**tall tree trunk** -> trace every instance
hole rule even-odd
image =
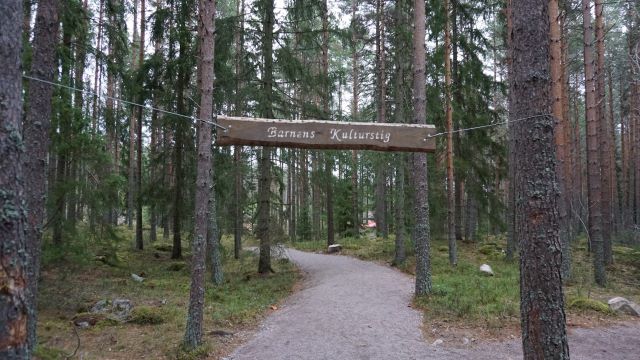
[[[554,118],[550,115],[553,105],[550,67],[549,0],[513,0],[513,24],[511,49],[513,58],[513,68],[510,83],[512,111],[516,118],[535,117],[528,121],[515,123],[515,139],[517,143],[515,158],[518,165],[516,180],[517,216],[517,235],[521,247],[520,266],[521,302],[521,322],[524,359],[570,359],[566,330],[561,270],[562,253],[559,235],[558,199],[554,137]]]
[[[512,261],[518,249],[516,230],[515,187],[515,175],[517,171],[517,164],[515,160],[515,154],[516,146],[514,128],[514,124],[509,122],[507,131],[508,141],[508,158],[509,186],[507,202],[507,239],[506,260]],[[512,47],[512,41],[511,34],[513,30],[512,19],[512,0],[507,0],[506,8],[507,28],[506,43],[507,41],[507,66],[508,78],[511,79],[512,75],[513,62]],[[512,97],[508,96],[508,120],[512,122],[515,118],[512,111]]]
[[[458,7],[459,1],[453,0],[451,14],[449,22],[451,29],[451,33],[452,59],[452,88],[455,84],[453,91],[453,95],[459,107],[462,102],[462,95],[460,90],[459,81],[460,77],[458,51],[459,32],[457,19]],[[455,209],[454,214],[455,236],[456,240],[463,240],[463,216],[464,179],[462,171],[458,171],[454,179],[454,183]],[[453,147],[460,151],[462,142],[460,132],[453,133]],[[459,129],[461,125],[459,117],[454,125],[454,129]],[[463,170],[459,168],[458,170]]]
[[[137,158],[136,159],[136,178],[135,194],[136,204],[136,229],[135,246],[137,250],[142,250],[144,246],[143,243],[142,205],[143,201],[142,192],[142,151],[143,153],[142,142],[143,112],[143,107],[136,107],[135,111],[138,112],[136,132],[137,132],[136,139]],[[146,17],[145,0],[140,0],[140,38],[138,60],[139,67],[143,67],[145,42],[145,29]],[[138,101],[142,103],[141,95],[138,96]]]
[[[385,45],[384,26],[385,17],[384,10],[384,0],[376,0],[376,71],[376,114],[378,123],[386,123],[386,85],[385,62],[385,54],[384,43]],[[374,197],[375,201],[375,219],[377,232],[385,238],[388,238],[388,226],[386,216],[387,201],[386,200],[386,179],[385,168],[387,167],[386,160],[386,156],[377,156],[376,161]]]
[[[258,268],[259,273],[264,274],[272,271],[271,264],[271,245],[269,217],[270,213],[271,157],[271,149],[268,147],[262,147],[258,164],[259,169],[258,194],[258,220],[257,233],[260,243],[260,254]],[[262,39],[262,54],[264,66],[263,98],[262,109],[264,117],[269,118],[273,118],[273,112],[272,108],[273,104],[272,94],[273,80],[273,37],[274,15],[274,0],[263,0],[264,12],[263,16],[264,32]]]
[[[359,121],[359,93],[360,89],[359,84],[359,60],[357,26],[358,14],[357,16],[358,4],[357,0],[352,0],[351,4],[352,6],[352,22],[351,26],[352,36],[352,45],[353,49],[352,56],[353,100],[352,98],[352,121]],[[358,189],[358,154],[356,150],[352,150],[351,155],[352,164],[351,180],[352,192],[351,194],[353,218],[353,235],[358,238],[360,230],[360,215]]]
[[[49,84],[37,81],[31,81],[28,91],[29,104],[25,117],[23,133],[23,140],[28,153],[24,158],[26,201],[28,212],[25,240],[27,255],[31,264],[27,269],[27,306],[29,310],[28,327],[28,338],[29,352],[34,350],[36,342],[36,319],[37,289],[40,266],[42,231],[45,218],[45,208],[47,191],[47,155],[49,150],[53,87]],[[58,0],[44,0],[39,3],[37,11],[34,32],[33,51],[30,76],[52,82],[56,68],[55,61],[55,53],[59,27],[58,8]]]
[[[138,111],[137,107],[132,106],[130,115],[129,128],[129,150],[128,181],[127,204],[127,223],[130,230],[132,228],[133,216],[136,192],[135,187],[136,183],[135,179],[136,173],[135,153],[137,127],[136,129]],[[138,71],[140,65],[138,61],[140,48],[138,29],[138,20],[137,16],[138,12],[138,0],[133,0],[133,31],[132,56],[131,61],[132,67],[131,69],[134,74]],[[140,90],[136,88],[132,97],[132,101],[137,100],[136,95]],[[137,246],[137,236],[136,238],[136,248]]]
[[[607,68],[608,77],[608,91],[609,95],[608,100],[608,108],[609,122],[608,126],[609,138],[609,158],[607,161],[611,163],[609,175],[611,186],[612,204],[612,235],[618,231],[621,217],[619,192],[617,171],[616,128],[616,123],[614,113],[614,102],[613,87],[612,72],[610,67]]]
[[[454,181],[453,154],[453,111],[451,101],[451,60],[450,49],[451,45],[450,28],[449,1],[444,0],[445,16],[445,57],[444,61],[445,65],[445,111],[446,123],[445,130],[447,134],[446,148],[447,166],[447,223],[449,251],[449,261],[451,265],[457,266],[457,254],[455,230],[455,204]]]
[[[612,201],[611,182],[610,172],[613,165],[610,161],[610,142],[609,123],[606,110],[605,89],[605,59],[604,36],[604,25],[602,0],[595,0],[596,30],[595,28],[597,61],[596,66],[596,92],[597,114],[599,126],[598,131],[600,142],[599,146],[601,170],[601,200],[602,222],[603,255],[605,264],[612,264],[612,257],[611,236],[612,228],[611,224],[613,220],[611,208]]]
[[[425,295],[431,292],[432,285],[431,278],[430,247],[430,234],[428,188],[428,170],[427,157],[425,153],[415,153],[413,157],[413,163],[415,220],[414,233],[416,252],[416,274],[415,295]],[[425,41],[426,29],[425,2],[421,0],[414,0],[413,62],[413,99],[414,115],[413,122],[417,124],[426,124],[426,90],[425,67]]]
[[[600,155],[598,145],[598,129],[596,89],[593,53],[593,29],[591,21],[591,7],[590,0],[582,0],[583,16],[584,46],[585,88],[586,120],[587,145],[588,199],[588,226],[590,242],[593,255],[595,280],[598,285],[604,286],[606,282],[604,263],[601,206]]]
[[[23,0],[3,0],[0,4],[0,105],[0,170],[0,205],[2,221],[0,228],[0,237],[2,241],[0,248],[0,309],[0,332],[2,339],[0,346],[0,358],[9,360],[29,359],[31,355],[27,330],[34,304],[24,300],[29,298],[29,261],[27,253],[28,249],[25,232],[32,228],[25,216],[27,214],[24,178],[23,167],[24,156],[23,152],[21,120],[22,116],[22,82],[21,62],[23,11]],[[48,44],[54,48],[56,42]]]
[[[210,120],[213,114],[213,98],[215,25],[214,21],[216,9],[215,0],[199,0],[199,32],[201,36],[200,66],[202,79],[200,93],[201,93],[199,118],[206,120],[198,122],[198,152],[195,203],[195,235],[192,242],[191,279],[191,287],[186,329],[183,343],[187,349],[194,349],[202,344],[205,283],[205,250],[208,233],[209,212],[211,208],[213,171],[212,166],[212,130]]]
[[[239,259],[242,246],[243,221],[244,217],[242,198],[242,147],[237,145],[234,149],[234,207],[235,216],[234,223],[234,258]],[[236,85],[235,94],[236,102],[234,107],[237,116],[243,116],[243,97],[242,97],[244,73],[243,67],[244,55],[244,0],[237,0],[237,4],[236,12],[238,16],[238,29],[235,33],[235,46],[236,54],[235,61]]]
[[[327,119],[331,119],[330,110],[330,101],[331,97],[330,90],[329,65],[329,13],[327,0],[323,0],[322,7],[322,22],[323,32],[322,55],[323,90],[322,95],[323,116]],[[327,244],[331,246],[335,242],[333,193],[333,170],[334,166],[332,154],[326,152],[325,157],[325,169],[327,216]]]
[[[559,21],[559,15],[558,0],[549,0],[550,46],[550,64],[552,107],[552,113],[555,119],[555,129],[554,129],[557,164],[556,170],[560,192],[560,198],[558,202],[558,209],[559,233],[563,254],[562,270],[563,278],[567,278],[570,271],[570,252],[568,228],[567,203],[567,187],[565,169],[565,162],[567,161],[566,150],[566,135],[564,114],[562,105],[563,93],[563,75],[561,31]]]
[[[98,94],[101,65],[100,64],[100,60],[102,49],[103,27],[104,0],[100,0],[99,5],[99,9],[97,36],[95,52],[94,82],[92,106],[92,133],[95,135],[97,131],[98,113]]]

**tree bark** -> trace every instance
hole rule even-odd
[[[516,218],[517,237],[521,246],[520,267],[521,301],[521,322],[524,359],[570,359],[566,330],[561,270],[562,253],[559,233],[558,198],[554,136],[554,119],[551,115],[553,101],[551,91],[552,80],[550,72],[549,0],[513,0],[513,23],[511,48],[513,64],[512,76],[510,80],[510,92],[513,116],[517,118],[533,117],[528,121],[514,122],[516,147],[515,161],[519,164],[516,179],[516,210],[518,214]]]
[[[430,294],[432,288],[430,254],[430,234],[428,188],[428,167],[426,153],[413,154],[413,169],[415,220],[414,233],[416,252],[416,274],[415,295],[421,295]],[[414,113],[413,122],[419,124],[426,124],[426,96],[425,61],[425,41],[426,29],[425,2],[421,0],[414,0],[413,62],[413,100]]]
[[[138,114],[137,120],[136,135],[136,168],[135,166],[136,174],[135,196],[136,204],[136,227],[135,248],[142,251],[144,247],[143,237],[142,208],[143,203],[142,190],[142,151],[143,153],[142,142],[143,114],[143,107],[138,107],[135,109]],[[146,19],[145,15],[146,11],[145,6],[145,0],[140,0],[140,32],[139,55],[138,63],[139,67],[143,67],[144,58],[145,36],[145,25]],[[142,103],[142,97],[140,94],[138,97],[140,103]]]
[[[202,344],[205,283],[205,250],[208,233],[209,212],[211,208],[213,171],[212,166],[212,129],[210,121],[199,121],[198,126],[198,151],[195,205],[195,235],[192,242],[191,283],[189,306],[185,335],[183,341],[185,348],[194,349]],[[213,100],[215,24],[214,20],[216,9],[215,0],[200,0],[198,21],[201,38],[201,49],[200,66],[202,79],[199,119],[212,120],[213,110]]]
[[[587,148],[587,159],[588,207],[589,211],[588,220],[588,229],[594,264],[594,275],[596,283],[601,286],[606,285],[606,278],[604,264],[603,242],[601,208],[601,196],[600,157],[598,139],[598,131],[599,125],[597,117],[597,107],[595,75],[593,52],[593,29],[591,21],[591,0],[582,0],[583,16],[584,46],[585,88],[586,120]]]
[[[610,160],[611,140],[610,141],[609,123],[606,110],[605,89],[605,59],[604,36],[604,25],[602,0],[595,0],[595,5],[596,27],[595,25],[597,63],[596,64],[596,92],[597,114],[599,126],[598,132],[600,141],[599,147],[601,170],[601,200],[602,222],[603,254],[605,264],[612,264],[612,257],[611,236],[613,219],[612,214],[611,169],[613,165]]]
[[[357,13],[358,7],[358,0],[352,0],[352,22],[351,26],[352,36],[352,45],[353,49],[352,56],[353,97],[352,102],[352,121],[359,121],[359,61],[357,27],[357,23],[358,17]],[[351,196],[352,198],[353,224],[353,236],[358,237],[360,230],[360,215],[358,189],[358,154],[356,150],[352,150],[351,154],[352,166],[351,178],[352,192]]]
[[[566,179],[568,174],[565,173],[565,162],[567,161],[566,150],[566,131],[564,115],[562,104],[563,95],[563,85],[562,81],[563,75],[561,31],[559,21],[559,17],[558,0],[549,0],[550,46],[550,64],[552,107],[552,113],[555,119],[555,127],[554,131],[557,162],[557,166],[556,170],[560,192],[560,199],[558,203],[559,219],[559,233],[563,254],[562,273],[564,278],[569,277],[570,267],[570,249],[568,229],[567,202],[567,186]]]
[[[447,133],[446,150],[447,166],[447,219],[449,258],[450,265],[457,266],[457,254],[455,224],[455,205],[453,154],[453,114],[451,94],[451,60],[450,49],[451,45],[450,30],[449,0],[444,0],[445,18],[445,40],[444,44],[445,50],[445,57],[444,61],[445,67],[445,115],[446,121],[445,130]]]
[[[23,11],[23,0],[3,0],[0,4],[0,105],[0,173],[0,217],[1,221],[0,234],[2,241],[0,248],[0,317],[0,358],[9,360],[27,359],[31,357],[27,336],[27,331],[30,309],[35,304],[24,301],[28,296],[28,260],[25,233],[30,227],[25,216],[27,213],[25,191],[23,163],[24,157],[23,150],[21,121],[22,117],[22,82],[21,62]]]
[[[269,217],[270,213],[271,157],[271,149],[268,147],[262,147],[258,164],[259,169],[258,194],[258,220],[257,233],[260,244],[260,254],[258,268],[258,273],[265,274],[272,271],[271,264],[271,245]],[[264,0],[263,4],[264,8],[263,20],[264,24],[264,31],[262,39],[262,54],[264,66],[263,93],[264,99],[261,105],[264,118],[273,118],[272,100],[273,74],[273,37],[274,15],[274,4],[273,0]]]
[[[27,269],[28,309],[29,307],[28,336],[29,350],[33,352],[36,342],[36,333],[37,289],[40,266],[40,261],[42,234],[42,228],[44,224],[47,189],[47,158],[50,142],[50,133],[53,86],[37,81],[31,81],[28,91],[29,104],[25,117],[23,133],[25,146],[29,155],[24,157],[24,170],[26,174],[26,201],[28,212],[26,232],[26,250],[32,266]],[[47,81],[53,81],[56,66],[55,62],[56,58],[55,54],[59,28],[58,7],[58,0],[42,0],[38,6],[34,31],[33,53],[30,76]]]

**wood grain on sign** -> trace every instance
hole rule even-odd
[[[340,122],[313,120],[296,121],[218,116],[217,123],[227,130],[219,129],[217,133],[216,145],[222,146],[233,145],[265,146],[322,149],[346,149],[388,151],[429,152],[435,151],[436,145],[435,138],[428,136],[435,134],[437,129],[432,125]]]

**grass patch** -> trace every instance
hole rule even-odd
[[[155,325],[164,323],[166,320],[163,312],[161,308],[155,307],[144,306],[134,307],[131,313],[128,322],[130,323],[142,325]]]
[[[76,339],[72,325],[73,318],[77,313],[89,311],[94,304],[100,300],[129,299],[133,305],[130,321],[105,326],[101,324],[78,330],[85,358],[129,359],[136,358],[178,358],[177,352],[184,334],[189,297],[190,279],[190,245],[185,241],[183,245],[184,261],[170,260],[170,253],[161,252],[149,243],[144,251],[133,251],[130,242],[120,243],[114,251],[119,263],[114,267],[93,259],[99,250],[89,247],[85,255],[89,260],[80,263],[59,261],[44,263],[39,295],[39,306],[38,341],[43,349],[59,349],[69,354],[75,349]],[[233,333],[256,325],[263,315],[270,311],[270,306],[278,302],[291,293],[293,287],[300,277],[295,267],[287,261],[274,260],[272,266],[276,273],[264,277],[257,275],[258,258],[253,252],[244,251],[240,260],[233,259],[232,238],[225,236],[222,243],[228,250],[223,261],[225,283],[219,286],[214,286],[208,273],[205,296],[204,329],[205,353],[217,357],[233,346],[234,338],[224,339],[211,333],[216,330],[224,329]],[[116,229],[122,238],[133,239],[133,233],[124,227]],[[131,279],[131,273],[139,274],[144,273],[145,280],[141,284]],[[192,355],[183,355],[186,360]]]

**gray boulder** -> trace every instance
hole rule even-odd
[[[640,316],[640,306],[633,302],[622,297],[616,297],[608,300],[609,307],[614,311],[618,313],[623,313],[628,314],[634,316]]]

